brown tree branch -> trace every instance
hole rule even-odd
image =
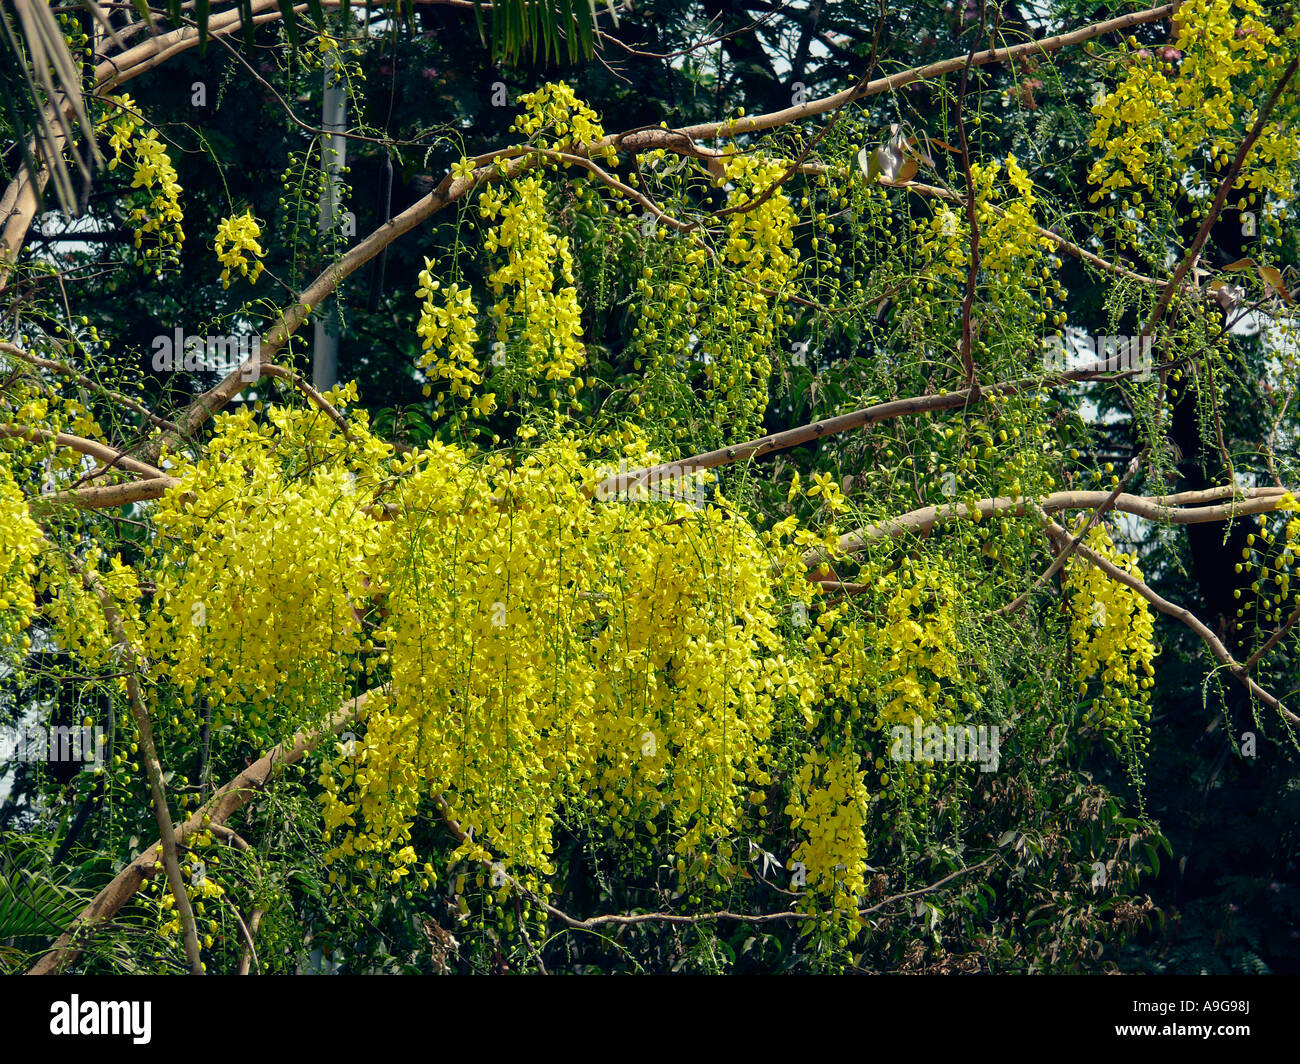
[[[621,150],[638,151],[660,147],[688,154],[698,154],[693,141],[721,136],[729,137],[776,128],[831,111],[853,101],[890,91],[915,82],[944,76],[962,70],[968,59],[962,55],[902,71],[829,96],[809,101],[775,112],[718,122],[703,123],[676,130],[663,130],[657,127],[606,137],[598,146],[612,144]],[[1172,16],[1178,5],[1171,3],[1096,23],[1067,33],[1002,48],[977,52],[971,60],[972,67],[1013,60],[1029,55],[1046,55],[1099,37]]]
[[[169,476],[160,476],[116,485],[107,485],[74,489],[34,497],[29,500],[29,508],[34,516],[42,516],[54,511],[64,505],[70,505],[79,509],[105,509],[137,502],[161,498],[167,491],[178,486],[180,481]]]
[[[345,703],[329,717],[324,727],[316,732],[299,732],[291,740],[277,746],[213,794],[173,835],[173,845],[182,843],[191,835],[222,824],[282,774],[285,767],[299,762],[322,742],[365,712],[366,704],[375,692],[364,692]],[[138,891],[146,879],[152,876],[161,851],[161,842],[156,844],[129,864],[97,894],[66,931],[28,973],[33,975],[58,974],[81,955],[86,940],[115,916]]]
[[[160,479],[171,480],[161,470],[150,464],[131,457],[105,444],[70,434],[20,425],[0,423],[0,438],[18,438],[33,441],[39,440],[55,442],[57,446],[70,449],[97,459],[106,466],[141,474],[147,479]]]
[[[1291,725],[1300,724],[1300,717],[1288,709],[1273,695],[1259,686],[1242,664],[1236,661],[1226,647],[1208,627],[1185,608],[1172,603],[1160,596],[1141,580],[1119,568],[1102,556],[1086,546],[1080,545],[1076,551],[1113,579],[1135,591],[1159,611],[1177,619],[1200,637],[1220,663],[1257,698],[1267,706],[1275,710]],[[1058,543],[1065,544],[1071,537],[1061,526],[1049,521],[1047,527],[1049,533]]]
[[[1125,487],[1137,473],[1140,461],[1135,457],[1127,469],[1125,476],[1104,501],[1091,512],[1084,526],[1073,538],[1071,542],[1064,550],[1058,551],[1049,567],[1036,579],[1034,583],[1010,603],[990,612],[989,618],[1013,613],[1027,603],[1034,592],[1048,581],[1062,568],[1090,530],[1096,525],[1124,491]]]
[[[976,512],[981,519],[1000,513],[1023,516],[1041,511],[1045,513],[1098,508],[1104,505],[1158,523],[1174,525],[1212,523],[1249,515],[1276,511],[1289,492],[1271,487],[1242,490],[1230,486],[1167,496],[1138,496],[1097,491],[1070,491],[1053,493],[1039,500],[1023,498],[993,497],[979,500],[972,506],[965,503],[931,505],[841,535],[836,553],[843,555],[858,553],[871,543],[893,536],[926,533],[942,520],[971,519]],[[829,560],[824,548],[816,548],[804,554],[804,562],[814,569]],[[1220,498],[1232,501],[1209,505]]]
[[[203,975],[203,968],[194,917],[180,870],[173,822],[167,800],[162,768],[153,736],[151,721],[139,684],[140,661],[137,650],[130,642],[125,632],[120,613],[98,577],[83,566],[74,557],[69,560],[78,571],[86,588],[94,594],[100,603],[107,624],[120,650],[131,662],[125,676],[128,700],[140,739],[157,824],[160,832],[162,860],[181,925],[185,953],[191,975]]]
[[[1046,377],[1034,377],[984,386],[977,396],[969,389],[891,400],[756,439],[735,444],[689,457],[611,476],[591,490],[599,497],[622,492],[656,478],[674,478],[700,469],[715,468],[750,459],[755,459],[833,435],[902,416],[963,408],[990,395],[1014,394],[1035,388],[1092,380],[1104,377],[1122,377],[1140,370],[1114,372],[1107,368],[1093,365]]]

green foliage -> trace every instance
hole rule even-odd
[[[89,898],[86,894],[67,885],[71,874],[60,869],[51,859],[51,853],[39,838],[7,834],[0,844],[0,973],[22,971],[24,962],[43,942],[67,929]]]
[[[1153,328],[1164,377],[1061,386],[1043,367],[1043,343],[1142,332],[1161,302],[1164,279],[1195,236],[1224,148],[1194,128],[1162,164],[1186,168],[1136,199],[1123,181],[1170,117],[1154,112],[1089,145],[1174,41],[1172,24],[1147,24],[1050,58],[1022,58],[927,82],[755,135],[733,123],[750,113],[843,88],[843,77],[967,52],[976,31],[959,12],[918,4],[874,41],[874,6],[854,4],[748,29],[759,9],[721,4],[717,43],[699,49],[695,5],[668,3],[618,18],[624,66],[586,62],[601,11],[565,2],[494,4],[489,22],[403,4],[327,39],[321,14],[258,31],[285,46],[253,69],[224,47],[181,57],[132,85],[148,128],[165,131],[191,237],[160,259],[151,246],[32,241],[15,274],[8,340],[77,371],[65,386],[13,358],[0,363],[0,423],[37,423],[143,455],[161,427],[140,405],[177,421],[219,373],[151,371],[153,335],[272,332],[284,308],[361,238],[450,180],[476,186],[334,289],[319,316],[340,331],[346,388],[327,392],[340,420],[301,398],[288,373],[310,376],[310,325],[274,354],[284,368],[165,459],[184,486],[158,503],[46,511],[31,646],[0,685],[6,719],[92,720],[110,736],[100,773],[29,764],[9,775],[23,809],[4,813],[60,843],[9,877],[40,920],[14,923],[13,968],[156,836],[120,641],[80,572],[95,573],[149,664],[142,686],[179,818],[199,810],[221,782],[365,688],[382,692],[345,735],[289,766],[226,826],[189,834],[181,855],[209,971],[804,971],[1033,972],[1294,970],[1295,863],[1296,740],[1284,717],[1245,694],[1191,632],[1078,555],[1058,577],[1037,505],[1062,493],[1117,490],[1143,495],[1295,482],[1294,336],[1243,336],[1228,315],[1253,303],[1290,329],[1297,234],[1281,212],[1295,176],[1279,162],[1218,221],[1193,279]],[[1293,636],[1269,641],[1299,602],[1291,512],[1183,527],[1108,519],[1082,543],[1201,617],[1240,661],[1269,644],[1252,673],[1272,692],[1300,683]],[[718,469],[699,495],[591,501],[606,474],[682,458],[899,399],[925,408]],[[169,887],[159,874],[77,963],[86,972],[185,970]],[[336,226],[320,231],[330,160],[314,130],[327,56],[337,56],[353,135]],[[901,758],[890,748],[915,724],[998,728],[999,764]],[[77,455],[18,439],[0,453],[16,499],[77,478]],[[90,215],[107,229],[154,200],[134,185],[135,162],[103,176]],[[614,151],[602,135],[724,121],[697,145]],[[212,242],[238,222],[249,270],[221,275]],[[1282,153],[1297,117],[1284,101],[1269,151]],[[1006,41],[1046,30],[1003,12]],[[979,520],[917,515],[992,502]],[[185,90],[198,79],[216,99],[200,117]],[[1096,501],[1052,519],[1079,534]],[[1063,3],[1053,11],[1070,24],[1101,16]],[[984,392],[940,403],[969,385],[967,353]],[[1258,209],[1265,221],[1246,243],[1242,218]],[[497,604],[526,616],[498,632]]]

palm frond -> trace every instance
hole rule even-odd
[[[0,850],[0,940],[33,936],[49,936],[61,934],[72,922],[83,906],[83,901],[78,893],[67,887],[53,870],[46,855],[34,847],[14,850]]]
[[[22,146],[23,161],[39,206],[43,204],[37,166],[46,167],[59,204],[69,214],[79,214],[89,193],[92,169],[103,165],[83,99],[80,67],[69,52],[64,34],[46,0],[14,0],[0,12],[0,107]],[[83,7],[104,24],[108,22],[95,0],[82,0]],[[73,170],[79,184],[74,188]]]
[[[526,56],[535,62],[575,61],[593,55],[596,17],[596,0],[474,0],[481,35],[498,60],[515,61]],[[617,24],[616,8],[613,0],[604,1]]]
[[[0,8],[0,115],[16,136],[38,207],[45,207],[39,175],[44,168],[59,206],[69,215],[80,215],[88,198],[93,173],[104,164],[82,93],[83,65],[71,54],[48,0],[14,0]],[[597,0],[476,0],[476,15],[484,41],[499,60],[573,61],[593,55]],[[153,6],[146,0],[132,0],[132,5],[151,33],[158,34],[161,19],[180,25],[184,14],[182,0],[170,0]],[[97,0],[78,0],[84,9],[120,47],[121,39]],[[239,11],[246,44],[251,48],[255,26],[250,0],[235,0],[233,7]],[[209,33],[211,0],[196,0],[194,12],[202,49]],[[297,41],[299,24],[292,0],[280,0],[279,7],[291,44]],[[325,16],[320,0],[307,0],[308,15],[318,30],[325,27]],[[396,16],[412,20],[414,5],[391,0]],[[617,22],[615,0],[604,1]],[[342,17],[346,24],[349,8],[345,3]]]

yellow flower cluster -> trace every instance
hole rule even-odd
[[[1095,204],[1106,194],[1132,188],[1132,205],[1138,208],[1142,193],[1181,179],[1194,158],[1204,159],[1219,171],[1231,161],[1263,98],[1268,96],[1300,34],[1300,14],[1284,38],[1267,25],[1259,0],[1185,0],[1174,15],[1177,66],[1129,41],[1129,73],[1120,84],[1093,108],[1096,121],[1089,143],[1101,152],[1088,175],[1097,189],[1090,197]],[[1300,138],[1274,115],[1246,161],[1238,185],[1288,199],[1300,150]]]
[[[184,864],[180,870],[187,881],[186,889],[196,916],[204,915],[205,901],[222,899],[226,894],[225,888],[204,870],[204,874],[198,875],[195,864]],[[159,895],[155,904],[155,915],[159,922],[158,932],[164,939],[175,940],[181,935],[181,922],[179,913],[175,910],[175,898],[168,888],[164,876],[157,875],[151,881]],[[195,848],[211,845],[211,835],[191,836],[190,845]],[[201,936],[202,944],[210,948],[215,944],[213,936],[214,924],[208,924],[208,934]],[[219,857],[208,856],[204,863],[219,863]]]
[[[718,246],[699,232],[666,241],[668,227],[647,214],[636,224],[639,238],[651,238],[636,289],[642,302],[631,346],[635,369],[645,371],[633,398],[635,406],[649,396],[644,412],[652,420],[660,402],[675,406],[693,389],[693,374],[702,368],[705,397],[711,402],[712,416],[723,438],[741,438],[756,433],[767,405],[772,351],[780,347],[777,334],[780,325],[794,323],[782,299],[798,278],[799,252],[792,246],[796,216],[783,187],[789,163],[760,153],[736,153],[720,156],[713,171],[715,183],[727,186],[726,229]],[[686,186],[689,174],[669,165],[667,152],[657,149],[638,156],[640,171],[663,183],[655,197],[670,215],[692,209],[697,191]]]
[[[1150,713],[1150,690],[1154,684],[1154,619],[1147,601],[1135,591],[1118,582],[1085,559],[1072,555],[1066,567],[1065,586],[1068,597],[1075,669],[1081,695],[1087,692],[1090,679],[1100,678],[1100,691],[1087,720],[1096,725],[1113,747],[1120,750],[1143,746]],[[1117,551],[1105,524],[1098,524],[1084,537],[1087,546],[1121,570],[1141,579],[1134,554]]]
[[[111,113],[99,122],[100,129],[108,126],[113,157],[107,165],[112,171],[125,160],[133,166],[132,189],[142,189],[149,193],[148,203],[132,208],[127,219],[135,231],[135,248],[144,250],[145,262],[164,263],[176,261],[184,238],[182,226],[183,214],[179,200],[181,189],[176,171],[156,130],[144,127],[136,105],[128,94],[109,98],[108,102],[116,105],[122,114],[114,120]],[[146,248],[144,239],[147,235],[154,238]]]
[[[35,600],[32,581],[36,571],[36,560],[44,538],[39,528],[29,515],[27,504],[7,465],[0,460],[0,660],[30,648],[30,639],[24,633],[35,613]]]
[[[65,378],[48,379],[21,374],[11,376],[0,396],[0,424],[39,430],[44,433],[70,432],[83,438],[102,439],[102,430],[89,410],[82,404],[80,387]],[[33,480],[39,483],[41,494],[50,494],[59,488],[58,475],[81,467],[83,457],[75,450],[57,445],[52,439],[13,435],[0,438],[0,478],[7,476],[19,487]],[[109,470],[101,483],[113,483],[120,474]],[[0,356],[0,372],[14,373]]]
[[[265,267],[261,261],[265,254],[259,242],[261,235],[260,225],[247,209],[243,214],[222,219],[218,225],[214,246],[218,259],[222,265],[221,279],[224,287],[229,288],[231,271],[237,269],[240,275],[248,278],[254,284]]]
[[[100,595],[86,585],[88,581],[105,593],[117,615],[128,644],[137,649],[140,645],[140,587],[135,571],[116,554],[103,566],[104,554],[97,545],[90,545],[78,559],[77,566],[69,565],[61,551],[51,551],[43,556],[36,584],[37,591],[49,595],[41,615],[50,624],[59,647],[74,654],[90,668],[105,668],[120,661],[120,641],[109,623]],[[116,687],[125,692],[125,679],[118,679]]]
[[[892,568],[871,574],[871,566],[865,570],[874,583],[880,618],[872,634],[879,660],[877,723],[882,730],[894,725],[910,725],[917,715],[927,724],[951,714],[956,702],[952,689],[963,685],[960,657],[966,651],[956,625],[956,606],[961,594],[954,578],[936,565],[925,560],[905,560],[901,568]],[[968,701],[975,696],[967,690]]]
[[[868,856],[866,835],[870,798],[850,730],[843,748],[837,751],[815,749],[808,751],[794,781],[792,797],[787,807],[793,829],[807,836],[796,848],[787,867],[798,874],[801,870],[810,894],[802,902],[805,908],[831,916],[854,918],[864,891]]]
[[[780,186],[759,205],[758,200],[787,176],[789,165],[787,161],[754,153],[736,153],[725,156],[722,165],[726,180],[735,186],[729,193],[727,206],[738,209],[728,215],[728,227],[724,255],[729,262],[748,269],[746,275],[759,286],[787,287],[794,272],[798,254],[793,248],[793,228],[797,219],[788,198]]]
[[[477,312],[470,291],[455,283],[450,284],[442,295],[442,304],[435,302],[435,293],[439,293],[441,284],[431,276],[433,261],[425,259],[425,269],[420,273],[417,297],[422,301],[417,333],[421,341],[422,353],[417,364],[430,378],[449,381],[452,396],[470,400],[473,386],[482,383],[481,368],[475,353],[478,336],[476,322]],[[433,388],[426,384],[425,395],[429,395]]]
[[[710,378],[706,398],[719,401],[721,415],[731,420],[740,433],[758,427],[767,403],[767,387],[772,368],[769,352],[778,346],[777,330],[785,314],[781,294],[788,291],[798,276],[799,251],[792,246],[797,217],[784,189],[777,184],[787,177],[789,162],[757,153],[734,153],[721,160],[725,182],[733,186],[728,193],[727,231],[721,258],[731,267],[722,274],[718,301],[741,321],[732,321],[732,329],[743,328],[746,335],[742,346],[725,341],[730,330],[720,327],[705,349],[710,361]]]
[[[848,509],[848,504],[839,485],[834,482],[831,473],[813,473],[813,484],[805,493],[806,497],[813,498],[820,498],[824,505],[834,514],[838,514]],[[788,498],[792,498],[797,488],[797,482],[792,488]]]
[[[1038,261],[1054,246],[1050,238],[1038,232],[1033,212],[1036,200],[1030,178],[1013,154],[1005,157],[1006,181],[1011,194],[1003,200],[995,185],[1001,171],[1001,164],[996,159],[987,164],[973,162],[971,168],[976,193],[977,215],[981,237],[981,267],[993,274],[1006,274],[1018,267],[1034,269]],[[991,209],[995,203],[999,210]]]
[[[1034,212],[1037,200],[1030,177],[1014,155],[1009,154],[1002,160],[972,161],[971,172],[980,237],[982,283],[987,299],[998,306],[1003,330],[1010,332],[1017,321],[1036,331],[1064,293],[1053,268],[1060,265],[1052,256],[1053,242],[1038,230]],[[964,210],[943,204],[919,229],[918,249],[921,269],[928,282],[923,298],[932,304],[934,285],[944,285],[951,291],[964,291],[970,262],[970,226]],[[1065,316],[1053,314],[1049,328],[1062,324]]]
[[[574,92],[567,83],[545,83],[535,92],[522,95],[519,100],[526,110],[514,120],[513,128],[539,146],[558,151],[565,151],[573,147],[588,148],[606,135],[598,117]],[[595,156],[614,163],[618,154],[612,144],[605,147]]]
[[[109,129],[109,145],[113,152],[113,159],[109,161],[109,169],[116,169],[130,151],[135,134],[142,127],[138,106],[129,94],[108,97],[105,102],[111,106],[115,104],[122,114],[115,121],[113,117],[116,111],[110,110],[97,122],[97,130]]]
[[[721,872],[734,858],[730,845],[753,790],[773,783],[764,761],[774,718],[782,708],[810,711],[818,689],[806,659],[785,656],[772,574],[773,548],[722,501],[701,511],[673,502],[591,501],[591,489],[602,477],[573,442],[559,438],[513,465],[500,455],[479,463],[457,448],[436,444],[404,461],[398,490],[382,637],[391,661],[392,691],[371,708],[364,741],[323,776],[326,830],[341,833],[333,853],[371,863],[386,853],[390,876],[400,876],[412,821],[423,799],[442,794],[468,837],[460,857],[502,856],[514,867],[543,876],[549,873],[553,826],[562,809],[570,823],[596,822],[628,842],[665,833],[685,873]],[[776,548],[778,557],[801,573],[797,552]]]
[[[214,435],[202,458],[192,462],[174,455],[179,486],[159,501],[154,515],[159,545],[152,559],[156,588],[144,642],[160,676],[170,678],[191,706],[200,687],[217,706],[221,718],[242,721],[246,731],[264,742],[275,741],[341,697],[365,637],[362,620],[373,592],[368,585],[369,560],[382,552],[386,524],[376,521],[369,511],[390,448],[367,432],[363,413],[351,415],[352,444],[342,438],[333,422],[317,411],[272,407],[261,424],[248,407],[214,419]],[[353,391],[334,391],[330,397],[341,405]]]
[[[969,261],[969,244],[966,221],[952,208],[945,205],[939,208],[925,225],[920,246],[926,259],[927,274],[936,279],[944,279],[955,284],[965,284]]]
[[[488,233],[484,244],[489,253],[504,252],[507,261],[488,276],[489,285],[497,301],[494,308],[497,318],[497,341],[503,345],[513,345],[521,352],[527,376],[552,381],[567,380],[587,360],[582,342],[581,310],[577,297],[573,258],[568,239],[552,230],[547,216],[545,186],[539,174],[530,174],[514,182],[512,193],[492,187],[484,191],[479,200],[479,211],[482,218],[498,223]]]

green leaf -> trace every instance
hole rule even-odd
[[[49,865],[44,855],[33,849],[11,853],[0,852],[0,939],[25,936],[47,936],[59,934],[72,923],[82,906],[80,897],[61,883]]]
[[[291,47],[298,48],[299,38],[293,0],[277,0],[277,4],[282,14],[282,20]]]
[[[201,57],[206,55],[207,41],[210,18],[210,0],[196,0],[196,15],[199,38],[199,53]]]
[[[481,37],[499,61],[513,62],[525,57],[545,63],[577,60],[594,54],[596,11],[595,0],[587,0],[586,4],[572,0],[501,0],[487,9],[483,0],[475,0],[475,15]],[[610,0],[605,0],[613,12]]]
[[[254,52],[254,37],[256,25],[253,19],[251,0],[238,0],[238,6],[240,14],[241,27],[244,37],[245,48],[251,57]]]

